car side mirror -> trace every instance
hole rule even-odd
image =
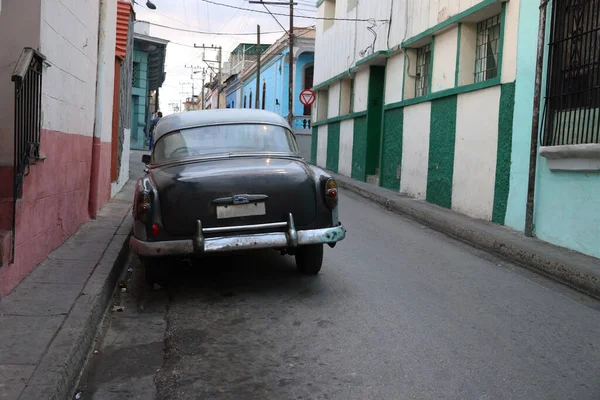
[[[142,156],[142,162],[146,164],[149,164],[151,161],[151,155],[145,154],[143,155]]]

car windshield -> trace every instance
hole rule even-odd
[[[255,124],[231,124],[200,127],[187,129],[170,133],[159,139],[156,144],[153,155],[154,162],[158,163],[190,157],[213,155],[225,153],[250,152],[298,153],[298,148],[294,137],[290,131],[280,126]]]

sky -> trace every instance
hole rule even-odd
[[[203,74],[194,74],[192,79],[190,66],[209,68],[202,60],[202,49],[195,49],[193,45],[223,46],[223,61],[227,61],[230,53],[240,42],[256,43],[256,27],[259,23],[261,27],[261,43],[272,44],[285,33],[272,16],[268,14],[224,7],[224,5],[265,12],[264,6],[249,4],[248,0],[153,0],[157,10],[150,10],[145,5],[145,0],[138,0],[135,6],[136,19],[156,24],[169,26],[195,32],[185,32],[154,25],[150,25],[150,35],[169,40],[165,65],[166,77],[159,95],[159,106],[164,115],[173,114],[173,106],[192,94],[192,82],[195,86],[195,94],[199,94]],[[316,0],[296,0],[296,16],[316,17]],[[314,19],[295,18],[295,27],[302,27],[314,25]],[[271,12],[289,15],[289,6],[271,6],[267,6]],[[275,16],[284,28],[289,28],[289,16]],[[210,60],[216,60],[216,51],[206,50],[205,58]]]

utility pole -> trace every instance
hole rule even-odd
[[[290,5],[289,24],[289,29],[288,33],[289,41],[289,81],[288,112],[287,119],[289,124],[293,127],[293,107],[294,101],[293,97],[294,57],[293,48],[294,50],[294,5],[299,4],[292,1],[288,2],[256,0],[251,0],[248,4],[261,4],[266,7],[268,5],[276,5],[280,6],[285,5]]]
[[[260,87],[261,65],[261,53],[260,48],[261,50],[260,31],[260,25],[257,25],[257,45],[258,49],[257,64],[256,88],[256,97],[255,108],[258,109],[260,108]]]
[[[195,93],[194,91],[193,74],[202,67],[198,66],[189,65],[185,65],[185,68],[190,68],[192,71],[190,78],[192,81],[192,105],[194,102],[194,97]]]
[[[288,108],[289,106],[288,115],[288,123],[293,130],[293,95],[294,59],[294,3],[292,0],[290,3],[290,17],[289,40],[289,93]]]
[[[201,48],[205,50],[207,49],[212,50],[217,50],[217,61],[211,60],[205,60],[203,56],[203,61],[208,65],[210,69],[214,71],[213,67],[210,66],[209,62],[218,63],[217,87],[217,108],[221,108],[220,101],[222,86],[221,82],[222,80],[222,47],[220,46],[215,47],[214,45],[208,46],[202,45],[198,47],[195,43],[193,48]],[[204,92],[204,86],[203,88],[203,94]]]
[[[192,72],[195,74],[200,73],[202,73],[202,93],[201,97],[202,101],[201,109],[204,110],[205,108],[205,86],[206,70],[204,67],[200,72],[200,70]]]
[[[206,75],[207,74],[203,73],[202,78],[202,94],[201,98],[202,104],[202,110],[205,110],[205,81]]]

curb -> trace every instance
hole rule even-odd
[[[397,214],[409,217],[431,228],[528,268],[596,298],[600,299],[600,260],[592,257],[533,238],[529,238],[504,226],[481,220],[477,220],[454,211],[433,204],[403,196],[390,190],[369,185],[332,172],[339,186],[376,203]]]
[[[82,370],[92,350],[99,326],[109,305],[121,272],[126,263],[130,253],[128,244],[131,233],[131,222],[125,216],[118,229],[116,229],[112,239],[76,301],[63,324],[52,341],[49,348],[31,378],[30,383],[22,393],[19,399],[44,399],[59,400],[72,398]],[[125,235],[118,232],[129,232]]]

